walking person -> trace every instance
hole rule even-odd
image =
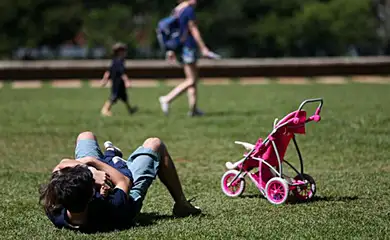
[[[166,52],[167,58],[169,60],[176,60],[181,64],[182,64],[185,75],[185,80],[166,95],[159,98],[160,105],[162,110],[165,115],[168,115],[170,103],[176,99],[180,95],[187,90],[189,109],[188,116],[201,116],[205,114],[197,107],[197,83],[198,77],[197,56],[198,50],[205,57],[212,57],[217,55],[210,51],[204,42],[196,22],[195,8],[197,1],[195,0],[181,0],[172,13],[177,16],[180,30],[181,47],[174,51],[170,50]]]
[[[137,107],[132,107],[129,102],[127,92],[127,88],[130,87],[130,81],[126,73],[125,64],[125,59],[127,52],[127,46],[121,43],[116,43],[112,48],[114,56],[109,70],[104,73],[101,83],[104,87],[108,82],[110,78],[112,82],[110,98],[105,102],[101,110],[101,114],[104,116],[112,116],[111,107],[116,103],[118,99],[123,101],[126,106],[129,113],[132,114],[137,111]]]

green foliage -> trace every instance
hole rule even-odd
[[[95,8],[90,10],[85,16],[83,20],[84,24],[84,31],[86,34],[87,39],[90,46],[97,46],[102,45],[109,49],[110,49],[112,45],[119,41],[126,43],[129,47],[129,49],[133,49],[136,45],[134,37],[134,25],[132,19],[133,16],[131,10],[128,6],[118,4],[114,4],[107,8]]]
[[[333,0],[328,3],[317,2],[313,2],[305,5],[301,11],[296,14],[296,27],[303,42],[302,44],[307,47],[308,53],[312,55],[314,51],[320,49],[332,55],[344,54],[349,45],[354,45],[364,44],[367,40],[371,40],[375,39],[375,22],[370,9],[370,1]]]
[[[264,0],[260,1],[246,0],[211,0],[209,1],[200,1],[197,10],[198,21],[202,34],[211,48],[223,51],[232,56],[239,57],[273,57],[290,56],[345,55],[351,46],[356,47],[364,46],[370,54],[375,54],[378,46],[377,21],[371,0]],[[111,1],[69,0],[50,1],[46,0],[25,1],[19,0],[5,0],[0,2],[0,24],[3,30],[0,34],[0,55],[9,55],[11,51],[20,46],[35,47],[42,45],[48,45],[54,47],[70,39],[81,30],[85,31],[90,46],[104,46],[108,48],[113,42],[120,41],[126,42],[130,48],[131,56],[135,56],[137,47],[157,49],[156,39],[154,30],[158,20],[170,13],[176,1],[155,1],[145,0],[131,1],[115,0]]]
[[[81,27],[82,23],[81,19],[83,12],[82,2],[75,0],[58,0],[54,1],[42,0],[27,1],[19,0],[5,0],[0,3],[1,14],[0,12],[0,24],[2,28],[0,35],[0,54],[5,55],[9,55],[11,51],[18,47],[24,46],[27,47],[34,47],[45,45],[54,47],[62,43],[66,40],[72,39]]]

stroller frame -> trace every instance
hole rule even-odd
[[[304,173],[304,167],[303,158],[296,139],[295,134],[290,132],[285,134],[290,134],[294,144],[300,163],[300,171],[296,168],[284,158],[284,153],[281,155],[275,142],[274,134],[278,132],[281,128],[285,127],[289,124],[303,124],[303,126],[307,123],[312,121],[319,122],[321,118],[319,115],[322,109],[323,103],[323,98],[318,98],[314,99],[308,99],[302,102],[297,110],[287,115],[278,123],[278,119],[275,119],[274,124],[274,128],[263,142],[260,138],[255,145],[249,144],[250,143],[236,141],[235,143],[242,145],[246,148],[251,150],[245,154],[243,158],[233,164],[229,162],[225,164],[230,171],[237,171],[233,179],[226,182],[224,179],[229,171],[225,173],[221,181],[223,192],[227,195],[233,197],[241,195],[245,186],[239,189],[239,194],[228,194],[225,187],[229,188],[235,185],[245,183],[245,176],[247,175],[257,187],[264,196],[273,204],[281,204],[287,200],[287,196],[290,190],[295,190],[303,186],[303,185],[312,184],[314,188],[311,195],[302,200],[308,200],[314,196],[315,192],[315,182],[310,176]],[[282,201],[272,201],[267,194],[267,189],[268,183],[272,180],[279,181],[286,192],[285,197],[284,195]],[[272,147],[277,161],[277,166],[273,166],[268,162],[260,157],[254,156],[255,151],[259,151],[260,147]],[[306,118],[306,114],[304,115],[305,119],[299,118],[299,115],[306,104],[320,102],[313,116]],[[296,180],[288,181],[284,180],[283,167],[283,161],[298,174],[294,179]],[[268,167],[274,177],[266,182],[262,181],[260,166],[263,164]],[[247,169],[244,167],[248,160],[254,160],[259,162],[259,171],[255,173],[251,173],[251,169]],[[259,177],[255,176],[259,173]],[[284,123],[283,121],[287,119]],[[288,147],[288,142],[286,148]]]

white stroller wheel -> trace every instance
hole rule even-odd
[[[226,172],[225,173],[221,179],[221,187],[224,194],[230,197],[237,197],[241,195],[244,192],[245,188],[245,179],[241,178],[238,178],[232,185],[231,182],[239,173],[239,171],[235,170],[230,170]]]
[[[267,200],[271,203],[275,205],[279,205],[285,203],[288,197],[289,193],[289,187],[287,181],[282,178],[278,177],[274,177],[267,182],[265,189],[265,193]]]

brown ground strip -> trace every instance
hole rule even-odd
[[[203,78],[201,81],[202,84],[207,85],[229,85],[231,82],[229,78]]]
[[[78,88],[82,87],[82,81],[77,79],[70,79],[68,80],[55,80],[51,82],[52,87],[57,88]]]
[[[41,88],[42,86],[42,82],[38,80],[34,80],[26,81],[20,80],[22,81],[13,81],[12,84],[12,88],[18,89],[27,88]]]
[[[298,85],[303,84],[309,84],[309,81],[304,77],[279,77],[278,83],[283,84],[294,84]]]
[[[347,83],[347,79],[346,81],[345,77],[339,76],[328,76],[324,77],[320,77],[316,78],[316,82],[318,83],[325,84],[343,84]]]
[[[131,86],[134,87],[157,87],[159,83],[158,82],[157,80],[151,79],[132,79],[131,82]]]
[[[101,79],[92,79],[94,80],[89,80],[89,86],[93,88],[102,88],[101,83]],[[109,88],[111,86],[111,82],[109,81],[105,87],[105,88]]]
[[[389,84],[390,82],[390,77],[376,76],[353,76],[351,78],[353,82],[364,83],[372,83],[385,84]]]
[[[262,77],[246,77],[244,78],[240,78],[239,80],[240,84],[245,85],[257,85],[266,84],[270,83],[270,80],[266,78]]]

